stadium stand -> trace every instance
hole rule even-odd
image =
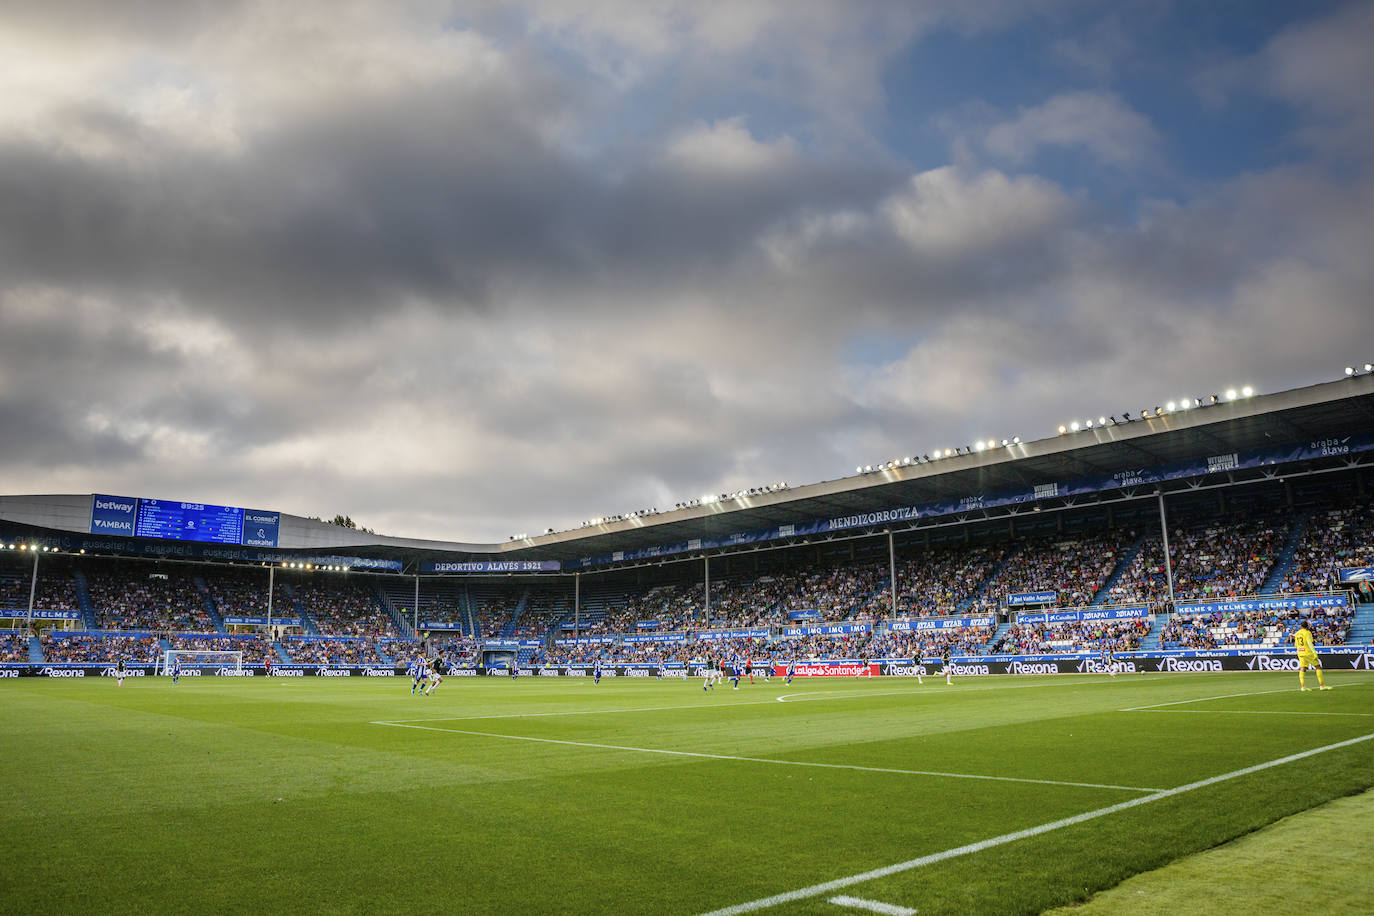
[[[91,633],[80,632],[66,633],[47,633],[40,637],[44,662],[55,663],[111,663],[121,660],[134,663],[155,663],[161,655],[161,646],[159,640],[151,634]]]
[[[1317,645],[1344,645],[1355,615],[1354,608],[1347,607],[1309,610],[1257,611],[1217,613],[1194,615],[1178,613],[1168,621],[1161,636],[1161,643],[1164,648],[1201,649],[1255,647],[1267,649],[1291,644],[1292,635],[1302,618],[1310,619]]]
[[[1355,504],[1326,509],[1314,515],[1309,521],[1279,590],[1286,593],[1322,590],[1336,585],[1340,568],[1374,566],[1374,514],[1369,500],[1361,500]]]
[[[193,575],[186,567],[173,565],[123,564],[113,561],[82,564],[98,625],[103,629],[115,630],[194,631],[212,631],[216,628],[205,610],[204,599],[194,581]]]
[[[378,653],[371,641],[360,637],[330,637],[292,636],[284,639],[282,644],[292,661],[303,664],[346,665],[379,665],[388,663]]]
[[[27,662],[29,658],[29,635],[25,633],[6,632],[0,635],[0,662]]]
[[[1058,605],[1066,607],[1089,606],[1113,572],[1124,545],[1137,539],[1134,531],[1115,531],[1074,538],[1045,536],[1029,539],[1013,553],[983,594],[980,606],[989,609],[1005,606],[1008,595],[1019,593],[1053,591],[1058,595]]]
[[[376,637],[400,635],[394,621],[378,603],[372,588],[362,584],[334,579],[324,573],[312,578],[295,578],[287,581],[299,606],[314,622],[321,634]]]
[[[242,651],[244,664],[261,664],[270,654],[275,662],[276,655],[269,642],[257,636],[209,634],[174,633],[167,640],[170,648],[180,650],[207,651]]]
[[[992,648],[992,654],[1027,654],[1089,652],[1105,648],[1123,652],[1137,649],[1153,623],[1146,619],[1121,621],[1071,621],[1055,623],[1013,624]]]

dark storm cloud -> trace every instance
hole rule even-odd
[[[868,206],[898,179],[891,170],[851,169],[799,162],[759,175],[720,178],[634,162],[624,179],[612,181],[550,145],[522,118],[521,99],[477,97],[459,87],[447,86],[332,112],[328,117],[284,126],[243,155],[227,156],[181,148],[144,132],[114,112],[83,112],[83,119],[108,127],[109,142],[129,149],[127,158],[94,159],[11,141],[0,150],[0,268],[11,281],[71,284],[129,292],[170,292],[246,320],[323,324],[348,320],[410,297],[444,307],[485,308],[493,286],[510,277],[552,284],[579,283],[606,274],[653,277],[656,282],[730,264],[769,225],[794,213],[846,203]]]
[[[0,60],[33,85],[0,114],[0,469],[15,492],[100,489],[335,514],[396,534],[489,540],[758,484],[834,479],[858,465],[995,435],[1047,436],[1058,422],[1236,382],[1302,384],[1339,344],[1372,337],[1368,149],[1341,175],[1303,164],[1193,186],[1185,200],[1147,200],[1126,216],[1020,168],[1063,144],[1112,159],[1123,182],[1138,159],[1165,156],[1172,141],[1121,95],[1074,108],[1067,133],[1051,96],[1004,115],[1000,158],[979,159],[998,124],[963,124],[952,165],[914,168],[881,139],[885,61],[931,22],[950,22],[938,5],[905,15],[874,5],[685,6],[674,16],[644,4],[473,13],[426,5],[110,4],[53,3],[0,23],[29,67]],[[1341,67],[1304,61],[1309,47],[1346,49],[1329,60],[1351,62],[1349,29],[1320,24],[1265,50],[1285,99],[1301,103],[1318,93],[1325,144],[1369,110]],[[989,4],[956,18],[967,36],[1022,14]],[[501,23],[484,36],[448,23]]]

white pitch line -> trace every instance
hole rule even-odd
[[[1282,715],[1315,716],[1361,717],[1374,717],[1374,713],[1313,711],[1254,710],[1179,709],[1144,709],[1138,711],[1147,711],[1165,713],[1225,714],[1252,715]]]
[[[919,912],[915,909],[882,902],[847,896],[838,896],[831,898],[826,902],[843,907],[867,910],[885,916],[914,916]]]
[[[851,876],[772,896],[711,911],[703,916],[735,916],[799,900],[820,896],[837,890],[1025,839],[1188,792],[1373,739],[1374,732],[1359,737],[1298,753],[1177,787],[1059,820]]]
[[[376,721],[369,724],[434,731],[471,736],[596,749],[634,752],[660,755],[805,767],[961,779],[1022,783],[1139,792],[1159,792],[1157,788],[1038,779],[1017,777],[915,770],[832,763],[798,761],[653,748],[649,748],[485,732],[383,721]]]
[[[1197,698],[1126,708],[1119,710],[1123,712],[1149,710],[1165,707],[1188,704],[1212,700],[1278,693],[1291,692],[1291,688],[1278,689],[1221,695]]]

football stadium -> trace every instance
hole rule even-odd
[[[0,914],[612,914],[616,916],[1331,913],[1374,912],[1374,86],[1374,0],[1033,0],[233,0],[19,0],[0,19]]]
[[[833,912],[852,901],[880,912],[1038,912],[1065,904],[1371,788],[1374,775],[1374,373],[1353,368],[1345,379],[1270,395],[1232,391],[1076,423],[1046,440],[992,442],[892,460],[838,480],[723,494],[659,512],[594,520],[576,529],[483,546],[379,536],[268,510],[108,494],[23,495],[0,498],[3,658],[9,897],[60,911],[89,908],[395,910],[397,888],[419,888],[454,911]],[[1368,808],[1313,820],[1300,849],[1349,844]],[[1300,673],[1293,633],[1306,623],[1321,667]],[[1248,881],[1269,881],[1287,853],[1273,853]]]

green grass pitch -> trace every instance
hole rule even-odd
[[[411,696],[405,679],[185,679],[175,688],[165,678],[9,681],[0,688],[4,912],[355,912],[701,913],[775,899],[767,913],[862,913],[829,901],[839,895],[933,913],[1040,913],[1327,801],[1373,787],[1374,675],[1332,671],[1333,691],[1298,693],[1295,674],[1149,675],[939,679],[802,679],[702,692],[699,680],[450,679],[431,697]]]

